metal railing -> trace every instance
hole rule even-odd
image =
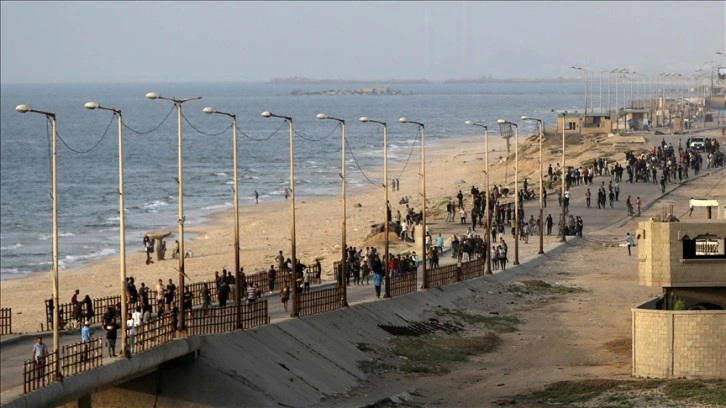
[[[48,353],[48,354],[45,358],[38,360],[26,360],[24,363],[23,373],[24,379],[24,393],[28,393],[48,385],[59,380],[57,373],[58,351]]]
[[[61,347],[61,370],[64,377],[66,377],[86,371],[97,367],[102,366],[102,361],[103,345],[104,341],[101,337],[97,337],[86,343],[81,342]]]
[[[187,330],[189,335],[203,335],[220,333],[237,330],[236,308],[233,303],[231,306],[220,308],[198,309],[193,310],[190,317],[186,320],[188,325]],[[268,303],[266,299],[247,304],[241,305],[241,319],[242,329],[248,329],[264,325],[269,323]]]
[[[174,324],[175,320],[170,312],[163,314],[160,318],[147,322],[145,322],[136,328],[137,332],[135,339],[135,353],[139,353],[145,351],[162,344],[172,341],[176,332],[176,328]]]
[[[390,286],[390,290],[389,290],[391,297],[393,297],[415,292],[418,290],[417,277],[417,273],[414,271],[392,276],[389,278]]]
[[[299,304],[298,313],[301,317],[334,310],[343,307],[343,286],[337,286],[315,290],[308,292],[299,293]]]
[[[0,308],[0,335],[6,335],[12,333],[12,308]]]
[[[450,284],[456,282],[458,274],[459,266],[455,264],[444,266],[436,268],[428,269],[424,272],[427,274],[427,279],[429,287],[433,288],[442,286]]]
[[[485,267],[486,263],[484,259],[480,258],[481,259],[476,259],[469,262],[462,263],[460,267],[459,278],[458,280],[467,280],[483,276],[485,273]]]

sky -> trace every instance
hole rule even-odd
[[[40,2],[0,0],[0,83],[133,83],[156,82],[255,82],[296,76],[317,79],[426,79],[432,81],[489,77],[499,79],[579,78],[584,72],[571,69],[571,65],[590,69],[596,77],[604,70],[622,68],[648,75],[669,71],[691,76],[697,70],[725,64],[723,57],[715,52],[726,52],[726,2],[667,1],[661,2],[480,2],[476,1],[412,2],[319,2],[307,1],[230,2],[154,1],[125,2]]]

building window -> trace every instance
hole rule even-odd
[[[726,240],[712,235],[700,235],[692,239],[687,236],[683,237],[683,259],[722,258],[726,259]]]

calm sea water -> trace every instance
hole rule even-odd
[[[373,170],[382,167],[382,131],[380,126],[358,122],[361,115],[388,123],[390,164],[406,160],[417,135],[417,126],[398,124],[401,115],[426,124],[427,146],[446,143],[451,136],[481,135],[481,129],[464,125],[465,120],[486,121],[494,130],[489,135],[496,138],[497,118],[517,121],[522,114],[543,119],[549,126],[557,120],[551,109],[583,109],[582,83],[575,83],[413,84],[389,85],[405,94],[392,96],[290,96],[291,90],[358,89],[362,85],[290,85],[254,83],[214,84],[162,84],[2,85],[0,125],[0,279],[9,279],[51,269],[52,222],[50,124],[40,114],[19,114],[13,109],[22,103],[57,115],[59,138],[57,153],[59,237],[59,257],[61,269],[76,267],[85,261],[118,254],[118,129],[112,112],[84,110],[84,102],[95,101],[106,107],[122,109],[124,120],[124,143],[126,238],[128,251],[140,250],[144,232],[155,229],[176,230],[177,208],[177,133],[176,110],[170,101],[144,99],[151,90],[168,97],[203,96],[202,100],[183,103],[184,174],[186,226],[203,224],[210,213],[232,207],[232,133],[228,116],[202,114],[203,106],[237,114],[240,131],[239,148],[240,205],[254,204],[254,190],[259,191],[261,201],[281,200],[289,178],[288,126],[281,120],[260,117],[263,110],[294,118],[297,197],[339,194],[340,132],[335,122],[315,120],[317,112],[347,120],[347,141],[353,154],[348,156],[348,181],[352,186],[369,183],[358,168]],[[526,136],[534,131],[534,123],[520,123],[520,132]]]

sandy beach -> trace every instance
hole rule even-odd
[[[463,191],[467,203],[471,186],[485,187],[483,135],[472,132],[472,136],[453,138],[426,149],[427,217],[432,234],[436,234],[436,222],[444,221],[446,200],[454,200],[459,189]],[[306,197],[304,190],[298,189],[296,200],[296,238],[297,256],[304,264],[319,259],[323,268],[322,279],[332,279],[332,264],[339,256],[341,244],[341,196]],[[240,205],[240,232],[241,264],[247,274],[268,269],[280,249],[288,258],[290,254],[290,204],[284,201],[261,202],[256,205]],[[189,283],[213,279],[215,271],[234,270],[233,210],[212,214],[210,223],[185,228],[186,234],[195,234],[195,238],[185,243],[185,250],[193,251],[194,257],[184,260]],[[35,273],[22,279],[4,280],[0,288],[2,307],[12,307],[13,333],[31,333],[39,331],[44,323],[44,300],[51,297],[52,289],[51,272]],[[371,226],[382,223],[384,193],[381,186],[368,185],[355,188],[347,187],[347,244],[354,247],[382,246],[383,235],[371,236]],[[62,269],[59,274],[59,303],[69,302],[75,289],[80,289],[80,299],[87,294],[94,298],[117,295],[119,291],[120,256],[113,256],[73,269]],[[127,238],[126,275],[134,278],[138,288],[142,282],[151,287],[159,280],[178,279],[178,261],[170,257],[178,231],[173,220],[169,220],[166,259],[146,266],[141,236]],[[388,191],[394,215],[398,209],[405,215],[405,205],[398,204],[402,197],[409,197],[411,207],[421,210],[420,180],[419,173],[420,153],[415,151],[402,174],[403,165],[389,165],[389,177],[400,174],[400,191]],[[514,182],[513,165],[500,162],[506,154],[506,142],[493,134],[489,141],[491,176],[490,183],[503,184],[506,171],[509,184]],[[520,148],[521,178],[528,173],[525,168],[535,171],[538,161],[533,157],[525,157]],[[408,246],[400,243],[392,231],[390,238],[392,253],[408,250]],[[366,174],[373,181],[382,182],[382,165],[380,173]],[[348,177],[362,177],[349,169]],[[526,139],[520,136],[520,144]],[[514,149],[512,138],[512,157]]]
[[[427,223],[433,236],[443,229],[449,229],[444,222],[446,201],[456,201],[456,194],[462,189],[466,210],[470,209],[470,189],[473,184],[480,189],[485,188],[483,135],[474,133],[470,136],[447,139],[437,146],[426,147]],[[332,280],[332,263],[339,258],[341,242],[341,196],[306,197],[304,190],[299,190],[296,199],[296,237],[297,257],[305,264],[320,258],[323,280]],[[284,201],[263,202],[240,207],[240,232],[241,264],[247,274],[265,270],[272,264],[279,250],[290,257],[290,204]],[[233,210],[212,214],[211,222],[200,226],[187,227],[185,232],[197,235],[185,244],[185,250],[193,250],[194,256],[185,260],[187,283],[212,280],[216,271],[234,270]],[[44,323],[44,300],[50,298],[52,290],[51,273],[34,273],[23,279],[3,280],[0,289],[2,307],[12,307],[14,333],[31,333],[39,331]],[[371,227],[382,222],[384,193],[381,186],[368,186],[347,189],[347,244],[354,247],[382,246],[384,234],[371,234]],[[94,298],[119,294],[119,271],[120,255],[89,263],[81,268],[61,270],[59,276],[59,298],[61,303],[69,302],[75,289],[80,289],[80,299],[87,294]],[[625,150],[651,149],[641,136],[614,136],[600,135],[596,137],[568,136],[567,165],[582,166],[598,156],[623,162]],[[126,275],[134,278],[138,288],[142,282],[151,287],[159,280],[178,279],[178,261],[170,257],[177,229],[170,219],[167,259],[146,265],[141,236],[127,238]],[[420,154],[415,151],[403,174],[401,165],[389,165],[389,177],[400,174],[400,191],[388,191],[394,215],[399,210],[405,215],[405,205],[398,204],[401,197],[408,197],[410,206],[417,210],[421,209],[420,179],[419,174]],[[512,152],[507,156],[505,140],[491,132],[489,143],[490,185],[514,185],[514,139],[510,139]],[[524,134],[519,136],[520,181],[527,177],[535,189],[539,167],[539,147],[536,136]],[[550,131],[543,141],[543,168],[561,162],[561,138]],[[398,240],[393,231],[390,237],[391,253],[408,251],[411,246]],[[381,182],[382,171],[378,174],[366,174],[372,181]],[[550,202],[556,203],[556,191],[550,190]],[[713,135],[723,142],[723,137],[712,131]],[[362,177],[350,171],[348,177]]]

